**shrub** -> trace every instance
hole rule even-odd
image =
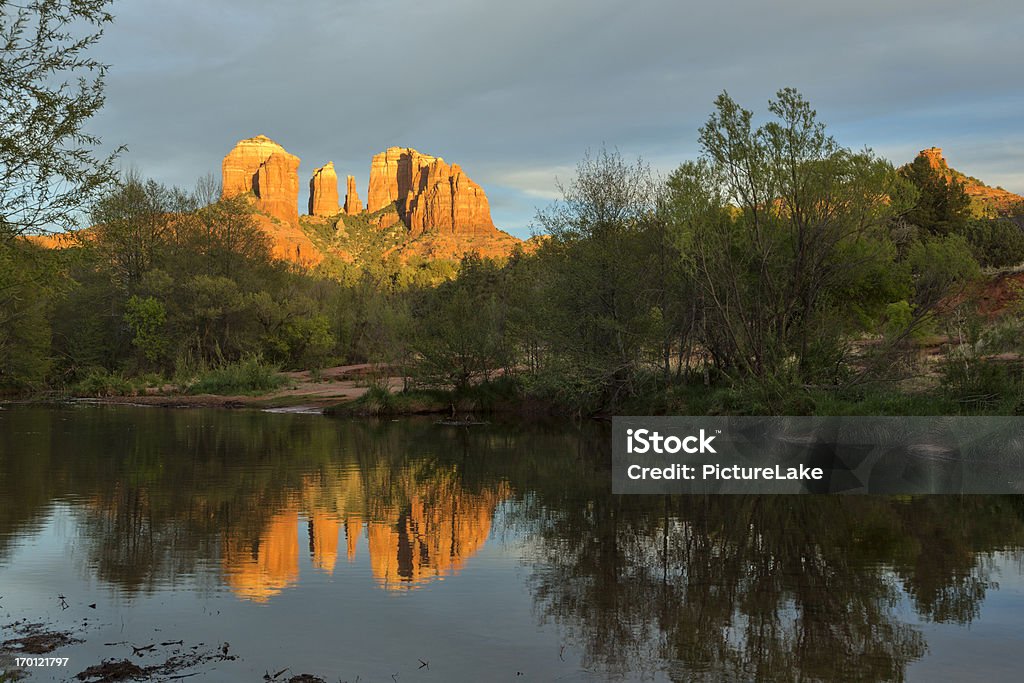
[[[133,383],[118,373],[111,373],[104,368],[89,368],[83,374],[80,380],[72,387],[71,392],[74,396],[104,397],[134,395],[136,391]]]
[[[194,394],[208,393],[213,394],[235,394],[271,391],[284,385],[286,380],[279,372],[279,367],[264,363],[261,356],[254,355],[233,363],[226,363],[205,373],[188,386],[188,392]]]

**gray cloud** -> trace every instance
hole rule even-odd
[[[305,2],[150,0],[115,4],[116,21],[96,51],[111,65],[107,106],[93,126],[109,144],[128,143],[126,162],[163,182],[188,185],[205,172],[219,172],[220,159],[238,139],[263,132],[303,158],[302,175],[331,159],[341,174],[355,173],[364,196],[370,156],[390,145],[408,145],[461,164],[489,192],[498,224],[524,234],[536,206],[545,204],[555,190],[554,176],[569,173],[586,149],[608,143],[628,155],[642,155],[662,171],[696,154],[696,131],[710,111],[713,98],[724,89],[745,106],[761,112],[774,91],[790,84],[803,92],[842,143],[855,147],[870,145],[900,163],[921,148],[940,144],[960,170],[1021,193],[1024,164],[1019,113],[1022,109],[1019,36],[1024,28],[1024,17],[1013,0],[968,3],[933,0],[845,3],[746,0],[703,4],[674,1],[522,0],[515,3],[449,0],[422,3],[400,0],[309,0]]]

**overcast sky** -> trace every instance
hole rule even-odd
[[[300,204],[304,206],[311,170],[332,159],[339,175],[354,174],[364,203],[371,156],[389,146],[409,146],[459,164],[487,191],[497,226],[524,238],[536,211],[557,196],[556,178],[568,179],[585,151],[606,144],[666,172],[698,154],[696,135],[721,90],[760,115],[776,90],[791,85],[803,93],[841,144],[854,148],[869,146],[895,163],[909,162],[920,148],[942,146],[952,167],[1024,195],[1024,13],[1018,0],[859,0],[743,0],[699,3],[682,0],[430,0],[119,0],[113,7],[115,18],[95,52],[110,65],[106,106],[91,126],[108,143],[129,145],[122,162],[163,183],[190,186],[205,172],[220,174],[220,161],[237,140],[264,133],[302,159]]]

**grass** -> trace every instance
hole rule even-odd
[[[448,412],[451,404],[447,392],[436,390],[419,390],[392,392],[383,387],[371,386],[366,393],[354,400],[330,408],[326,412],[333,415],[374,416],[425,414]]]
[[[986,401],[971,400],[941,387],[926,391],[901,391],[895,387],[875,385],[844,390],[794,388],[768,402],[747,388],[734,388],[693,384],[673,386],[659,393],[640,397],[616,412],[620,414],[679,415],[805,415],[828,416],[916,416],[939,415],[1008,415],[1020,410],[1016,393],[1008,392],[996,400]]]
[[[117,396],[132,396],[144,393],[146,389],[163,386],[166,382],[162,376],[153,373],[149,373],[134,377],[127,377],[121,373],[113,373],[103,368],[98,367],[87,369],[77,383],[70,387],[70,392],[73,396],[102,398]]]
[[[263,393],[277,389],[285,385],[287,380],[279,373],[279,368],[263,362],[259,356],[252,356],[233,363],[226,363],[203,374],[187,386],[187,394],[213,394],[222,395]]]

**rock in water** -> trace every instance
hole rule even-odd
[[[328,162],[325,166],[316,169],[313,173],[310,183],[309,214],[313,216],[335,216],[339,211],[339,201],[337,183],[337,176],[332,162]]]
[[[255,195],[259,209],[289,224],[298,225],[298,210],[297,205],[299,188],[298,169],[300,158],[290,154],[274,141],[262,135],[239,141],[222,162],[223,198],[251,191]]]

